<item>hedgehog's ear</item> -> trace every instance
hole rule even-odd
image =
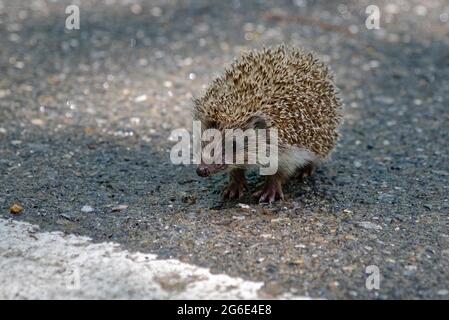
[[[269,118],[264,115],[253,115],[247,122],[247,128],[258,129],[266,129],[270,127],[270,122]]]

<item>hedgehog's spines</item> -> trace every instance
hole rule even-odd
[[[202,120],[211,119],[220,124],[220,128],[238,128],[255,113],[262,114],[271,119],[272,126],[279,130],[280,144],[294,146],[310,150],[321,158],[327,157],[333,149],[338,138],[337,128],[341,120],[341,101],[337,96],[338,92],[332,83],[333,75],[326,65],[321,62],[311,53],[283,44],[276,47],[268,47],[244,53],[241,57],[235,59],[222,75],[213,81],[202,98],[194,100],[194,115]]]

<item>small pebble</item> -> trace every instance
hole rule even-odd
[[[126,210],[128,207],[128,205],[118,205],[111,208],[112,212],[116,212]]]
[[[12,214],[16,214],[16,215],[21,213],[23,211],[23,207],[20,205],[16,203],[11,206],[10,211]]]
[[[90,206],[86,205],[82,207],[81,210],[82,212],[87,213],[93,212],[95,210]]]
[[[273,223],[277,223],[290,222],[290,219],[285,217],[281,217],[279,218],[271,219],[270,222]]]
[[[447,295],[449,294],[449,290],[443,289],[441,290],[440,290],[436,293],[439,295],[444,296],[442,295]]]
[[[131,5],[130,9],[133,14],[137,15],[141,14],[143,10],[141,5],[137,3],[135,3]]]
[[[46,123],[41,119],[37,118],[34,119],[32,119],[31,122],[33,125],[42,126]]]
[[[368,221],[365,221],[357,223],[362,227],[366,229],[381,230],[382,230],[382,228],[381,226]]]
[[[419,5],[415,7],[414,10],[417,15],[424,16],[426,15],[428,10],[427,7],[426,7],[422,5]]]
[[[143,102],[147,100],[147,96],[145,95],[141,95],[137,97],[136,97],[134,101],[137,103]]]
[[[404,267],[406,268],[405,269],[412,272],[417,271],[417,266],[415,265],[408,265]]]

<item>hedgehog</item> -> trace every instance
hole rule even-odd
[[[223,74],[212,82],[201,97],[193,99],[193,119],[201,123],[201,130],[216,129],[223,133],[228,129],[254,129],[277,130],[278,138],[278,168],[276,173],[266,176],[266,181],[261,190],[253,194],[262,203],[271,203],[277,200],[284,200],[283,185],[295,173],[302,177],[312,175],[317,165],[327,160],[334,149],[339,138],[342,105],[329,68],[311,53],[296,47],[281,45],[247,52],[237,58]],[[229,183],[222,193],[224,199],[241,198],[248,189],[244,172],[251,166],[244,164],[237,165],[222,163],[206,164],[203,160],[196,169],[198,176],[206,177],[221,172],[229,172]]]

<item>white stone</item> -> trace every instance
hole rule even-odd
[[[94,211],[93,207],[92,207],[88,205],[84,205],[81,209],[81,211],[85,213],[89,213]]]

